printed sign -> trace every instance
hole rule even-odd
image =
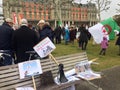
[[[48,37],[44,39],[39,43],[33,47],[34,49],[38,54],[41,58],[43,58],[50,54],[56,47],[55,46],[49,38]]]
[[[24,78],[33,76],[38,75],[42,73],[42,68],[41,67],[40,60],[31,60],[33,61],[29,61],[23,62],[18,64],[20,76],[20,79],[24,79]]]
[[[94,73],[91,68],[90,65],[89,61],[87,60],[83,60],[85,61],[82,61],[76,64],[75,67],[75,71],[78,77],[88,80],[96,79],[97,78],[101,78],[101,75],[99,74]]]

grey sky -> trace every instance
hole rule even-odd
[[[119,8],[120,9],[120,6],[117,6],[118,3],[120,3],[120,1],[119,0],[111,0],[110,9],[107,12],[104,11],[104,12],[101,13],[101,18],[102,20],[111,17],[119,13],[116,13],[116,10],[114,9]],[[81,1],[82,3],[84,3],[90,0],[75,0],[76,2],[80,2]],[[120,13],[119,14],[120,14]]]
[[[118,0],[110,0],[112,1],[110,5],[110,9],[106,12],[102,12],[101,15],[102,19],[108,18],[113,16],[117,14],[120,14],[120,13],[116,13],[116,10],[114,9],[118,9],[116,8],[120,9],[120,6],[116,5],[119,3],[120,3],[120,1]]]

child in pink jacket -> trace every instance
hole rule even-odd
[[[103,37],[103,41],[101,43],[101,50],[99,54],[101,55],[105,55],[106,54],[106,50],[108,46],[108,41],[106,37]]]

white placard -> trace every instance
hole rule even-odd
[[[41,58],[43,58],[50,54],[56,47],[55,46],[49,38],[48,37],[44,39],[39,43],[33,47],[34,49]]]
[[[77,74],[77,76],[84,79],[89,80],[100,78],[101,78],[101,75],[93,72],[90,66],[90,64],[88,60],[83,60],[85,61],[82,61],[75,65],[75,70]]]
[[[91,70],[91,68],[88,60],[84,60],[82,61],[81,61],[75,65],[75,69],[77,73],[84,72]]]
[[[17,88],[15,89],[17,90],[35,90],[31,87],[19,87]]]
[[[24,79],[25,77],[29,77],[37,75],[42,74],[42,70],[40,62],[40,60],[31,60],[33,61],[29,61],[23,62],[18,64],[19,69],[20,79]]]

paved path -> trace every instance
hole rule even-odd
[[[94,81],[90,81],[92,82],[96,85],[101,87],[102,89],[103,90],[120,90],[120,66],[116,66],[102,71],[100,71],[104,74],[102,78],[93,80]],[[94,86],[87,83],[88,82],[84,82],[76,86],[76,90],[102,90],[100,88],[95,86],[94,88]]]
[[[101,79],[97,80],[93,80],[94,83],[99,86],[102,87],[103,90],[120,90],[120,66],[115,66],[113,67],[102,71],[102,72],[104,75]]]

